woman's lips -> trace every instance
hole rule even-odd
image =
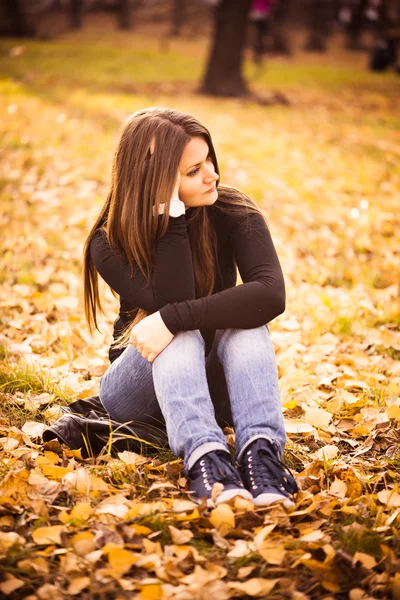
[[[210,193],[216,190],[216,186],[214,185],[213,187],[206,191],[208,192],[205,193]]]

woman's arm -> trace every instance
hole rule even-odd
[[[154,313],[167,304],[195,298],[195,285],[191,252],[185,214],[175,218],[169,218],[168,228],[165,234],[157,243],[156,248],[154,269],[151,277],[150,286],[146,288],[146,279],[136,266],[132,279],[130,266],[126,257],[114,253],[109,244],[104,230],[98,230],[92,240],[90,247],[91,256],[95,266],[100,275],[115,292],[133,307],[139,307],[150,313]]]
[[[279,261],[270,233],[262,216],[252,212],[249,216],[243,217],[232,227],[229,238],[243,284],[211,295],[207,297],[169,304],[160,309],[160,314],[169,331],[174,334],[178,332],[197,329],[256,328],[272,320],[285,310],[285,284]]]

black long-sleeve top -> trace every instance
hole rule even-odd
[[[211,221],[216,231],[218,243],[217,252],[218,271],[212,295],[196,299],[192,258],[186,218],[189,210],[178,218],[170,218],[166,234],[157,242],[154,267],[151,277],[151,285],[147,287],[146,280],[137,267],[132,278],[130,264],[125,255],[114,253],[110,247],[104,230],[100,229],[95,233],[90,246],[91,257],[97,270],[101,276],[120,297],[120,309],[118,318],[114,321],[114,340],[135,316],[139,307],[150,313],[159,312],[170,333],[199,329],[206,342],[206,355],[210,350],[216,329],[236,328],[247,329],[258,327],[272,320],[285,310],[285,286],[282,272],[269,230],[262,216],[251,212],[244,216],[232,211],[228,214],[217,209],[215,204],[207,208],[211,213]],[[122,350],[110,347],[109,357],[111,362],[121,354]],[[244,284],[236,286],[236,266]]]

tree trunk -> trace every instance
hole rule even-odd
[[[308,22],[309,30],[309,35],[306,41],[304,48],[306,51],[319,52],[325,52],[327,49],[327,42],[331,32],[332,19],[334,8],[334,3],[330,0],[312,0],[312,1],[309,7],[310,10]]]
[[[271,53],[290,56],[292,52],[288,37],[284,29],[287,20],[291,2],[288,0],[278,0],[272,5],[270,29],[272,41]]]
[[[181,29],[184,23],[185,19],[185,4],[186,4],[185,0],[173,0],[173,4],[171,13],[170,34],[171,37],[175,37],[180,35]]]
[[[361,39],[363,31],[364,21],[364,14],[367,4],[367,0],[359,0],[359,3],[355,10],[352,13],[351,21],[349,25],[348,31],[348,35],[347,48],[351,50],[363,50],[365,49],[362,44]]]
[[[131,25],[131,11],[130,0],[119,0],[118,17],[118,28],[124,30],[130,29]]]
[[[70,6],[69,4],[70,14],[70,26],[74,29],[80,29],[82,25],[82,8],[83,0],[70,0]]]
[[[249,91],[242,73],[248,17],[252,0],[222,0],[215,10],[215,20],[213,42],[201,88],[200,93],[226,97],[238,97],[247,95]]]
[[[1,35],[16,37],[29,37],[34,34],[33,30],[27,25],[25,16],[21,4],[21,0],[3,0],[1,10],[2,23],[0,27],[0,31]]]

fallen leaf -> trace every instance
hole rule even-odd
[[[112,548],[108,553],[108,557],[109,563],[111,568],[118,577],[120,577],[129,571],[132,566],[138,562],[138,557],[130,551],[123,548]]]
[[[180,530],[169,524],[168,529],[172,540],[174,544],[185,544],[189,542],[193,537],[193,533],[188,529],[186,529]]]
[[[222,503],[212,510],[209,519],[212,525],[223,535],[235,527],[235,516],[233,511],[231,507],[226,503]]]
[[[304,417],[307,422],[314,427],[321,428],[326,428],[329,424],[332,419],[333,415],[329,412],[323,409],[316,407],[306,410]]]
[[[3,594],[7,595],[11,594],[15,591],[26,584],[25,583],[24,581],[14,577],[7,574],[6,575],[6,579],[0,583],[0,590]]]
[[[63,525],[54,525],[56,526],[42,527],[38,528],[32,532],[32,538],[34,542],[41,545],[50,544],[56,544],[61,545],[61,533],[67,530]]]
[[[329,489],[329,493],[342,499],[346,497],[347,490],[347,486],[345,482],[335,477],[335,478],[334,482],[330,485]]]
[[[83,590],[90,586],[91,581],[89,577],[85,576],[83,577],[78,577],[71,580],[67,589],[67,593],[72,595],[76,595],[80,594]]]
[[[21,430],[22,431],[30,437],[33,438],[39,438],[41,437],[46,426],[44,423],[42,423],[31,421],[27,421],[23,426]]]
[[[259,597],[264,596],[270,593],[276,584],[280,580],[275,579],[252,578],[245,582],[241,582],[233,581],[227,584],[229,588],[236,590],[253,597]]]
[[[4,532],[0,531],[0,554],[6,554],[10,548],[14,546],[16,547],[21,546],[25,544],[25,539],[21,536],[14,532]]]
[[[374,557],[368,554],[361,552],[356,552],[353,556],[353,565],[356,565],[357,562],[361,562],[361,563],[365,568],[369,569],[373,569],[377,564],[377,563]]]
[[[389,507],[400,507],[400,494],[396,491],[392,490],[388,490],[384,489],[386,490],[381,490],[377,495],[378,498],[381,503],[386,505]]]

